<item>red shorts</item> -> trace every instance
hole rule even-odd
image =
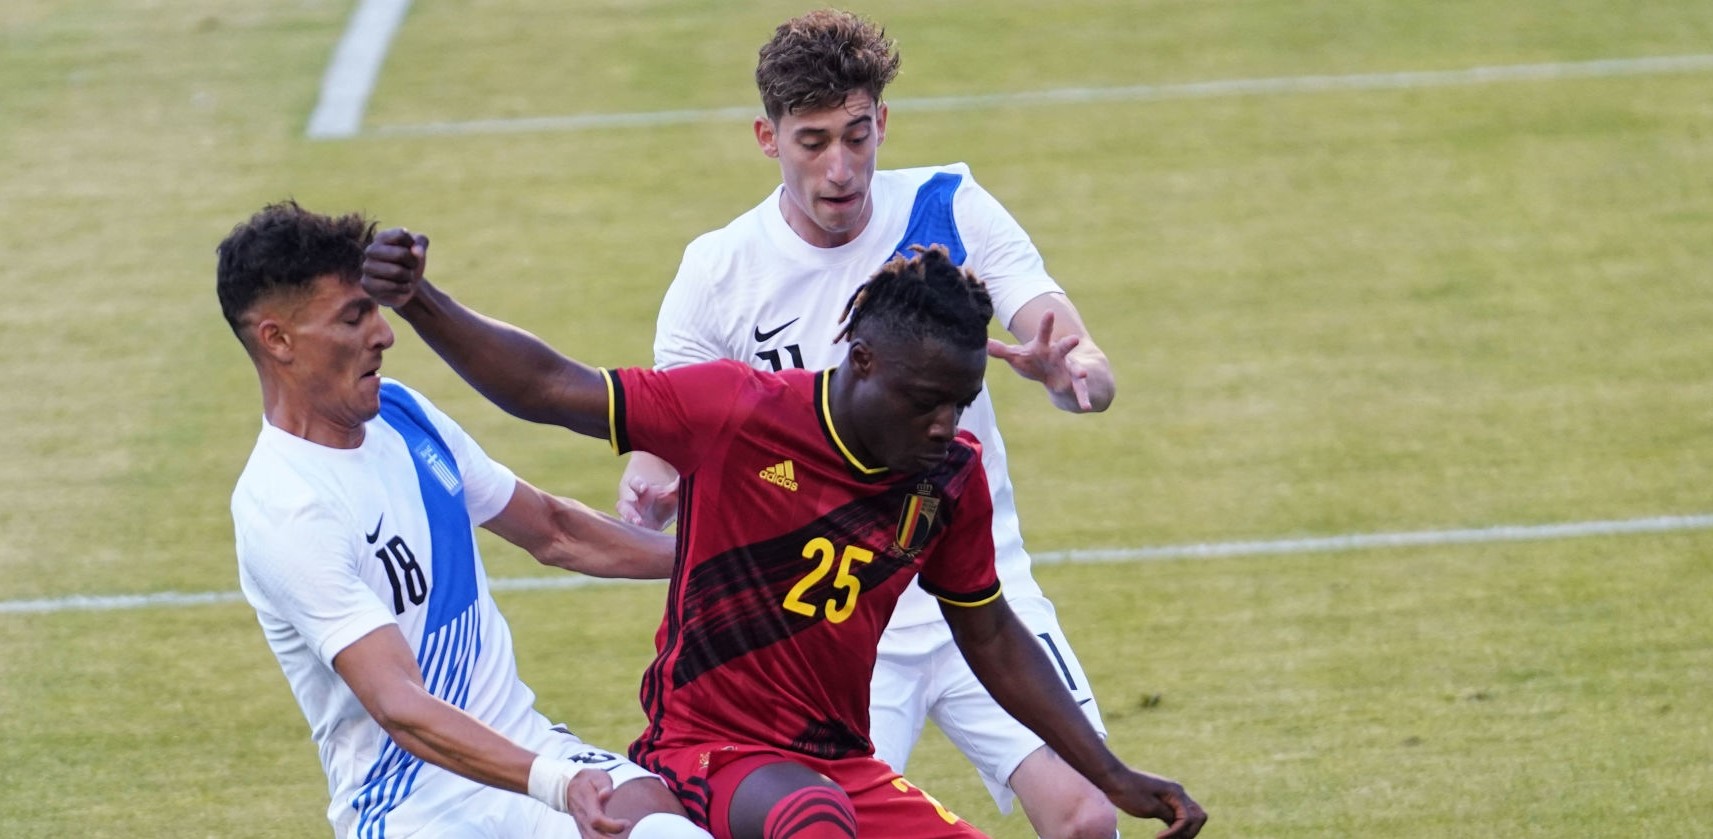
[[[693,820],[720,839],[731,839],[726,808],[735,789],[751,771],[775,759],[795,762],[820,772],[842,788],[853,804],[860,836],[908,836],[914,839],[968,839],[986,836],[880,761],[869,756],[824,760],[789,751],[751,745],[708,744],[696,747],[651,750],[640,762],[663,777],[681,800]]]

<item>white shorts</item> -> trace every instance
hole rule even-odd
[[[887,629],[871,685],[870,726],[877,757],[903,775],[910,753],[930,718],[975,767],[1002,813],[1011,813],[1014,796],[1007,782],[1024,759],[1045,744],[1041,738],[1010,716],[993,700],[967,665],[943,620],[917,626]],[[1053,605],[1045,597],[1028,597],[1009,602],[1018,617],[1042,642],[1043,648],[1095,729],[1104,737],[1106,731],[1088,681],[1057,620]]]
[[[536,839],[580,839],[581,835],[574,818],[528,796],[482,785],[477,791],[417,832],[418,836],[452,839],[503,839],[507,837],[532,837]],[[620,755],[590,746],[561,726],[555,726],[549,735],[530,745],[539,753],[567,760],[607,772],[615,788],[630,780],[659,777]]]

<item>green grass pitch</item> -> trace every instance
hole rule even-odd
[[[1713,7],[1704,2],[1271,0],[883,3],[856,8],[886,23],[905,51],[882,166],[964,161],[1030,232],[1116,365],[1120,399],[1099,417],[1059,415],[1027,383],[995,375],[1029,545],[1040,552],[1713,513],[1713,139],[1712,70],[1563,73],[1527,80],[1193,94],[1183,85],[1705,55],[1713,50]],[[756,203],[777,177],[741,118],[634,127],[462,134],[413,133],[424,124],[749,106],[754,49],[800,5],[697,0],[416,2],[394,42],[357,138],[305,139],[321,76],[354,2],[7,0],[0,21],[0,602],[236,588],[227,497],[258,427],[255,377],[213,299],[213,245],[261,204],[290,196],[325,212],[359,209],[434,237],[432,275],[468,302],[598,364],[646,363],[655,309],[685,242]],[[1185,782],[1211,812],[1210,837],[1685,836],[1703,833],[1713,781],[1713,532],[1687,532],[1040,568],[1095,686],[1118,753]],[[325,787],[303,722],[246,606],[230,602],[114,611],[0,612],[0,836],[325,836]],[[528,680],[549,713],[604,746],[626,744],[642,724],[634,695],[662,598],[658,584],[501,593]],[[404,330],[384,369],[431,395],[501,459],[538,484],[607,508],[621,465],[597,442],[515,422],[485,404]],[[928,734],[910,777],[996,837],[1031,836],[1021,816],[1002,818],[944,739]],[[1178,93],[1048,105],[1002,100],[956,110],[907,107],[923,99],[1145,85]],[[483,537],[494,576],[542,575],[525,556]]]

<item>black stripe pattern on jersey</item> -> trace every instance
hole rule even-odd
[[[861,582],[861,592],[873,592],[899,573],[913,573],[916,558],[895,545],[899,513],[907,495],[925,481],[936,486],[943,501],[927,541],[931,542],[956,515],[956,492],[949,489],[975,454],[964,446],[953,446],[946,460],[931,470],[848,503],[803,526],[772,538],[733,549],[699,563],[690,572],[676,610],[696,630],[668,642],[679,647],[671,675],[674,686],[684,685],[727,662],[779,642],[826,621],[826,609],[819,607],[811,617],[784,610],[781,605],[789,591],[813,568],[804,547],[819,536],[835,546],[861,546],[874,552],[871,562],[850,564],[847,571]],[[818,604],[848,598],[848,590],[834,587],[835,575],[829,572],[800,596],[803,603]],[[889,603],[882,622],[891,615]]]

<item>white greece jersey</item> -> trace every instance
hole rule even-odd
[[[266,423],[232,495],[240,584],[310,726],[330,788],[329,818],[338,837],[405,836],[483,787],[404,753],[374,721],[331,666],[336,654],[374,629],[396,623],[415,654],[429,690],[528,748],[548,737],[551,723],[534,710],[534,694],[518,678],[509,630],[492,599],[471,528],[502,511],[515,489],[515,475],[490,459],[459,426],[417,394],[395,381],[383,380],[381,414],[366,424],[363,444],[350,450],[323,447]]]
[[[724,228],[700,236],[689,245],[660,310],[654,347],[656,367],[667,368],[714,359],[738,359],[764,371],[791,367],[823,369],[839,365],[848,345],[834,342],[842,312],[853,293],[887,261],[913,244],[946,246],[953,259],[986,283],[1000,324],[1008,324],[1022,305],[1043,294],[1060,291],[1026,233],[992,196],[975,183],[966,164],[939,167],[876,171],[871,186],[872,217],[857,239],[836,248],[818,248],[806,242],[788,227],[780,208],[781,188]],[[986,389],[962,416],[961,426],[979,438],[993,502],[996,563],[1008,599],[1040,595],[1020,533],[1005,450]],[[913,626],[941,620],[937,602],[914,584],[900,600],[889,627]]]

